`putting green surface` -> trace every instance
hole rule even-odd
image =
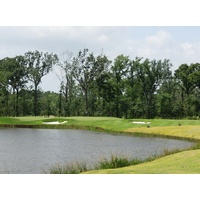
[[[191,151],[186,151],[167,156],[153,161],[140,164],[133,166],[126,167],[114,169],[112,169],[91,171],[86,172],[89,174],[199,174],[200,172],[200,150],[189,150]]]

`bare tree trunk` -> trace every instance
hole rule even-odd
[[[88,92],[86,88],[85,93],[85,115],[88,115]]]
[[[17,87],[16,92],[16,116],[19,116],[19,89]]]
[[[34,115],[37,116],[37,87],[35,84],[34,95]]]

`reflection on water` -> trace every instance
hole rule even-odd
[[[139,158],[143,159],[155,154],[159,154],[165,149],[185,148],[190,146],[194,143],[178,140],[159,138],[131,137],[132,136],[113,135],[101,133],[96,133],[87,131],[77,130],[33,129],[0,129],[0,173],[25,174],[43,173],[52,166],[58,163],[63,164],[67,162],[84,161],[92,164],[104,157],[110,156],[112,154],[125,155],[131,158]]]

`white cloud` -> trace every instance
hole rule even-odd
[[[104,34],[101,35],[96,38],[100,41],[98,42],[103,42],[104,43],[108,41],[108,36]]]
[[[127,41],[127,47],[128,45],[127,51],[129,55],[133,55],[146,58],[153,59],[163,60],[164,59],[169,59],[173,65],[172,71],[178,68],[181,64],[185,63],[189,64],[193,63],[200,62],[200,57],[199,59],[200,51],[200,43],[198,42],[184,42],[182,43],[177,40],[170,32],[163,30],[159,30],[154,34],[148,35],[139,40],[135,39],[134,41],[134,39]]]
[[[145,58],[154,59],[169,59],[173,57],[172,55],[174,55],[176,47],[176,43],[174,40],[173,36],[168,32],[163,30],[159,30],[154,34],[148,35],[148,34],[142,38],[138,39],[134,39],[127,40],[127,51],[131,57],[136,57],[136,56]]]
[[[147,45],[158,48],[162,48],[171,45],[173,42],[173,38],[167,31],[161,30],[159,31],[154,35],[150,36],[147,36],[145,39],[146,46]]]
[[[199,59],[200,51],[200,43],[195,43],[185,42],[180,45],[180,51],[182,54],[182,63],[185,63],[189,64],[199,62],[200,64],[200,57]]]
[[[194,49],[194,45],[191,43],[187,42],[182,44],[181,43],[181,47],[185,55],[185,56],[189,57],[194,55],[195,53]]]

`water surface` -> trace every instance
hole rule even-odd
[[[157,138],[136,137],[92,132],[80,130],[67,130],[45,129],[0,129],[0,173],[23,174],[36,174],[43,173],[56,164],[63,164],[67,162],[84,161],[92,165],[102,158],[110,156],[112,154],[116,154],[125,155],[131,158],[139,158],[143,159],[155,154],[159,154],[165,149],[171,150],[176,148],[183,149],[194,144],[190,142],[171,139]]]

